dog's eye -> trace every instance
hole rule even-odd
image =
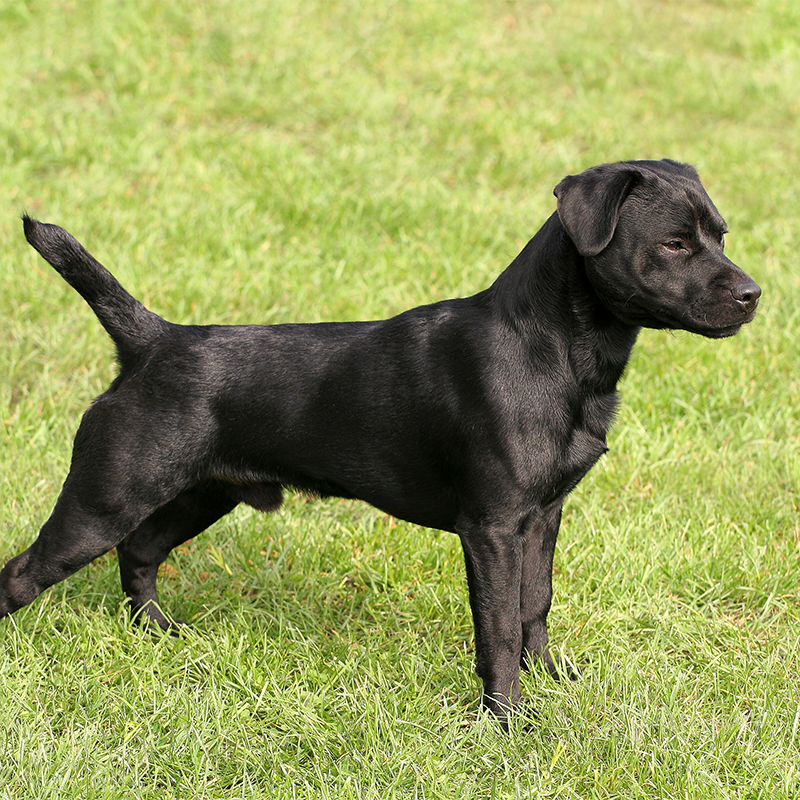
[[[663,245],[667,250],[674,252],[680,251],[685,249],[684,244],[681,240],[675,239],[664,242]]]

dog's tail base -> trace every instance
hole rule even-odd
[[[116,345],[120,362],[124,365],[145,351],[168,323],[146,308],[123,288],[109,271],[90,255],[74,237],[58,226],[34,220],[26,214],[22,218],[26,238],[31,245],[84,299],[92,309]]]

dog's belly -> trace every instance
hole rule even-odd
[[[442,487],[440,491],[421,497],[417,496],[416,500],[398,495],[394,497],[386,496],[371,498],[361,497],[367,502],[379,509],[399,519],[426,527],[451,532],[456,532],[456,524],[459,514],[460,504],[453,490]]]
[[[361,500],[397,518],[426,527],[454,531],[460,507],[459,494],[449,475],[444,474],[422,456],[398,461],[397,454],[389,452],[381,459],[374,450],[368,455],[344,447],[334,452],[330,450],[313,454],[308,449],[298,448],[291,453],[286,450],[252,453],[250,458],[238,458],[225,464],[217,464],[212,477],[235,488],[232,494],[239,500],[260,510],[269,511],[274,507],[271,487],[293,488],[320,497],[337,497]]]
[[[243,487],[252,486],[252,499],[243,491],[240,500],[262,510],[272,509],[272,495],[267,488],[265,501],[261,487],[292,487],[322,497],[357,498],[399,519],[427,527],[454,532],[462,512],[491,513],[493,509],[515,506],[520,509],[545,508],[564,499],[607,450],[604,438],[581,428],[574,429],[563,448],[553,448],[553,440],[536,435],[526,442],[525,434],[491,453],[479,442],[483,458],[470,457],[470,445],[464,440],[447,448],[426,446],[420,441],[399,443],[370,436],[362,438],[354,428],[348,437],[310,436],[294,436],[238,437],[222,459],[223,465],[214,471],[214,478]],[[471,467],[465,471],[461,465],[468,463]]]
[[[374,465],[367,474],[360,475],[350,474],[333,479],[317,478],[307,475],[286,482],[291,485],[325,496],[334,496],[359,499],[399,519],[426,527],[454,532],[460,506],[456,489],[422,467],[413,472],[401,473],[393,469]]]

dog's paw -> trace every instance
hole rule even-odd
[[[552,678],[559,681],[561,680],[578,681],[581,677],[581,673],[578,667],[565,657],[561,656],[553,656],[548,649],[541,656],[526,655],[521,662],[521,668],[529,673],[539,665],[544,668]]]
[[[551,658],[550,662],[547,666],[548,671],[555,680],[561,680],[578,681],[582,676],[580,669],[567,658],[558,656],[560,657]]]
[[[493,725],[498,726],[505,734],[514,731],[524,733],[530,732],[536,728],[539,722],[540,715],[534,707],[525,700],[521,700],[512,707],[502,706],[504,707],[490,706],[483,702],[478,715],[490,721]]]
[[[131,608],[131,618],[134,623],[143,629],[155,635],[170,635],[177,636],[191,627],[182,620],[166,615],[155,603],[148,603],[138,608]]]

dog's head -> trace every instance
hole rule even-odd
[[[585,263],[589,281],[608,309],[625,323],[652,328],[682,329],[714,338],[731,336],[754,317],[761,291],[756,283],[724,255],[725,222],[707,195],[693,167],[668,160],[623,162],[598,166],[562,180],[555,189],[559,219]]]

